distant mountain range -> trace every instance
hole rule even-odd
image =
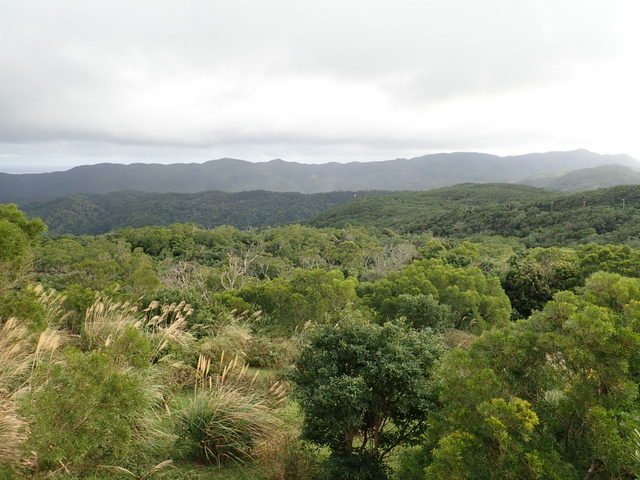
[[[625,167],[640,168],[640,162],[627,155],[602,155],[584,150],[552,152],[503,157],[479,153],[452,153],[427,155],[410,159],[400,159],[376,162],[350,163],[303,164],[278,160],[260,163],[231,159],[214,160],[200,164],[173,164],[169,165],[149,164],[102,164],[78,167],[62,172],[34,174],[0,174],[0,202],[16,202],[22,204],[36,200],[48,200],[81,193],[103,194],[125,190],[148,192],[194,193],[215,190],[227,192],[258,190],[311,193],[339,191],[378,190],[424,190],[462,183],[517,182],[538,177],[554,178],[569,171],[614,164]]]

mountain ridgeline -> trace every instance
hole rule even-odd
[[[134,164],[130,165],[104,164],[77,167],[67,171],[36,174],[0,174],[0,202],[14,202],[22,204],[32,201],[48,200],[78,193],[104,194],[124,190],[163,193],[194,193],[214,190],[232,192],[259,190],[308,193],[373,190],[424,190],[469,182],[480,183],[502,182],[515,183],[531,177],[560,175],[568,171],[614,164],[630,167],[640,166],[636,160],[626,155],[602,155],[584,150],[540,153],[506,157],[477,153],[452,153],[427,155],[410,159],[345,164],[333,163],[314,165],[275,160],[261,163],[230,159],[215,160],[200,164]]]

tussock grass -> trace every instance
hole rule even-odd
[[[258,373],[250,376],[247,364],[242,361],[236,356],[228,362],[223,352],[218,362],[213,366],[210,358],[200,355],[197,368],[197,379],[192,396],[177,413],[176,419],[179,442],[185,449],[190,457],[202,462],[218,465],[230,462],[243,463],[253,459],[252,450],[259,444],[266,441],[281,429],[281,423],[274,413],[274,406],[286,399],[286,386],[277,382],[263,392],[255,388]]]

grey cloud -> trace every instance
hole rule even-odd
[[[417,108],[429,108],[431,104],[467,96],[492,94],[552,83],[569,75],[574,65],[607,59],[616,46],[608,0],[431,0],[363,1],[276,0],[267,2],[251,0],[137,0],[133,2],[66,0],[22,0],[2,3],[0,13],[0,142],[21,144],[69,141],[95,145],[149,146],[156,156],[159,148],[222,149],[237,151],[242,144],[249,153],[261,146],[264,153],[282,147],[281,157],[290,152],[313,157],[336,146],[368,145],[372,148],[454,148],[459,144],[483,146],[494,135],[456,130],[431,141],[414,133],[351,130],[337,134],[328,125],[317,131],[315,123],[299,122],[299,128],[271,125],[269,119],[251,112],[240,118],[224,117],[228,109],[247,100],[266,83],[295,78],[363,83],[384,93],[393,110],[415,103]],[[465,137],[465,143],[455,139],[456,134]]]

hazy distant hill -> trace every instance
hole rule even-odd
[[[558,175],[547,175],[531,177],[524,179],[520,183],[533,186],[563,191],[578,191],[591,190],[599,188],[604,188],[619,185],[625,185],[640,184],[640,172],[625,165],[613,164],[581,169]]]
[[[640,186],[620,186],[577,193],[561,193],[520,185],[485,184],[481,185],[461,185],[423,192],[397,192],[384,197],[371,196],[341,205],[318,216],[310,224],[320,227],[339,227],[347,225],[386,228],[412,232],[431,232],[436,235],[462,237],[478,234],[521,237],[527,244],[546,246],[588,242],[613,243],[630,243],[640,247]]]
[[[166,194],[135,192],[117,192],[106,194],[77,194],[51,201],[25,204],[22,208],[31,215],[43,218],[51,234],[96,234],[127,226],[166,225],[177,223],[195,223],[205,227],[232,225],[240,228],[259,227],[306,221],[326,210],[354,199],[355,192],[338,192],[314,194],[286,193],[259,191],[232,193],[214,191],[194,194]],[[375,192],[367,192],[359,195],[367,195]]]
[[[124,190],[191,193],[214,190],[233,192],[260,190],[313,193],[346,190],[421,190],[468,182],[514,182],[536,175],[557,173],[615,163],[629,166],[640,165],[637,161],[626,155],[601,155],[584,150],[540,153],[506,157],[477,153],[456,153],[427,155],[411,159],[400,159],[387,161],[343,164],[331,163],[316,165],[302,164],[277,160],[261,163],[255,163],[231,159],[214,160],[201,164],[134,164],[130,165],[106,164],[79,167],[63,172],[18,175],[0,174],[0,202],[24,202],[39,199],[51,199],[75,193],[106,193]]]

